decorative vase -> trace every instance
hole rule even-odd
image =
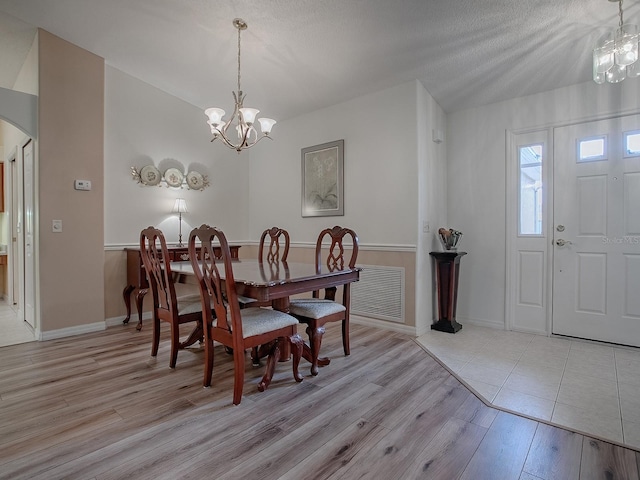
[[[448,251],[456,251],[458,242],[462,236],[462,232],[452,229],[440,228],[438,231],[439,237],[445,250]]]

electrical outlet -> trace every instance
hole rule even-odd
[[[430,231],[430,226],[428,221],[423,221],[423,233],[429,233]]]

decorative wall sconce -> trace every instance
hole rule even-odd
[[[131,167],[131,173],[134,181],[146,186],[160,186],[165,185],[168,187],[181,188],[185,188],[193,190],[204,190],[209,184],[208,177],[196,171],[190,171],[185,175],[177,168],[168,168],[163,174],[153,165],[147,165],[138,170],[136,167]]]

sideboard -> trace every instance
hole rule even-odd
[[[136,303],[138,318],[137,330],[141,330],[142,326],[142,314],[144,297],[148,292],[149,286],[145,270],[142,263],[140,248],[125,248],[127,256],[127,283],[123,291],[123,297],[127,313],[125,318],[123,324],[129,323],[131,312],[131,295],[136,291]],[[189,261],[188,247],[184,246],[168,246],[169,261],[173,262],[178,261]],[[238,259],[238,252],[240,245],[230,246],[230,251],[232,259]],[[221,258],[221,249],[218,247],[214,247],[214,253],[217,258]]]

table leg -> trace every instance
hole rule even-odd
[[[275,370],[275,366],[277,359],[280,355],[281,349],[280,347],[285,343],[289,343],[282,338],[281,338],[271,344],[271,352],[267,358],[267,363],[264,376],[258,385],[258,390],[262,392],[267,389],[272,379]]]
[[[136,328],[139,332],[142,328],[142,316],[143,304],[144,296],[148,293],[148,289],[144,288],[146,289],[139,289],[138,293],[136,296],[136,304],[139,318],[138,323],[136,326]]]
[[[133,285],[128,285],[124,288],[123,293],[123,297],[126,308],[127,314],[124,320],[123,319],[123,324],[128,324],[129,320],[130,320],[131,310],[131,304],[130,297],[131,293],[135,290],[135,286]]]
[[[290,300],[289,297],[285,297],[281,298],[272,300],[272,307],[276,310],[284,312],[289,313]],[[289,361],[291,354],[291,350],[289,342],[283,342],[280,349],[280,353],[279,362]]]
[[[192,345],[197,342],[202,342],[204,334],[202,322],[200,320],[194,329],[189,336],[184,342],[180,343],[179,348],[182,349],[186,348]]]
[[[309,338],[309,346],[305,345],[303,352],[303,357],[312,364],[311,369],[312,376],[317,376],[319,371],[318,366],[325,366],[330,363],[330,359],[326,357],[318,358],[322,337],[325,332],[324,326],[308,325],[306,331]]]

